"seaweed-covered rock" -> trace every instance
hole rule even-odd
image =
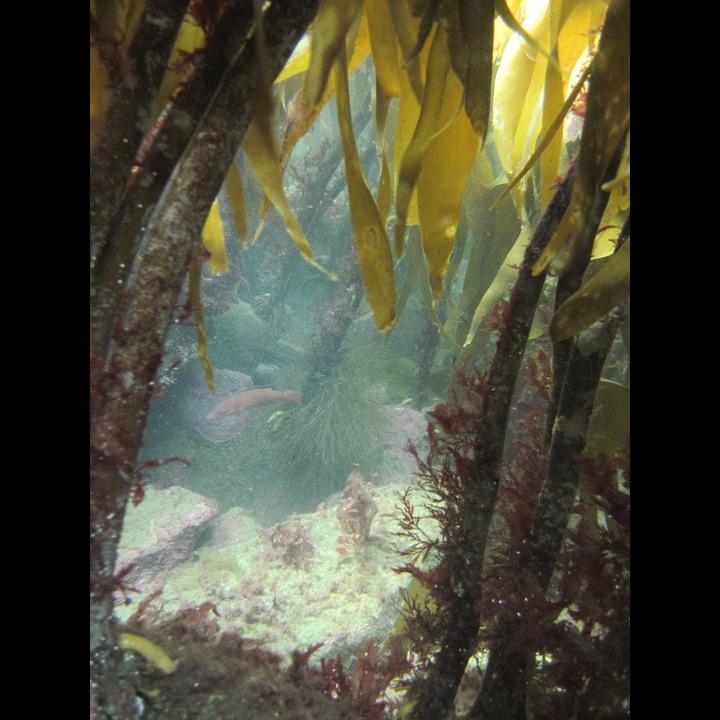
[[[173,486],[163,489],[147,488],[142,502],[136,507],[130,507],[126,515],[117,564],[119,571],[131,567],[130,571],[124,575],[123,584],[138,590],[145,591],[158,587],[172,568],[179,563],[188,559],[197,546],[208,523],[216,514],[217,508],[214,502],[200,495],[178,486]]]
[[[262,529],[243,509],[235,508],[213,520],[203,538],[203,543],[186,562],[178,563],[165,577],[161,594],[153,598],[148,609],[160,619],[178,611],[189,611],[210,601],[219,614],[213,616],[220,630],[262,641],[264,649],[280,654],[286,663],[293,650],[324,643],[312,659],[332,658],[341,655],[346,661],[356,656],[364,642],[371,638],[379,642],[391,633],[397,619],[400,591],[408,580],[392,570],[397,565],[398,497],[404,485],[393,483],[371,488],[378,511],[367,536],[347,536],[337,516],[337,506],[327,502],[317,512],[293,516],[274,526]],[[125,621],[142,606],[149,592],[130,596],[131,604],[117,608],[118,619]]]

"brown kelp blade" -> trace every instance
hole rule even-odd
[[[550,325],[550,333],[554,342],[559,342],[576,335],[607,314],[627,298],[630,292],[630,243],[629,238],[605,263],[601,269],[576,292],[563,303],[554,315]]]
[[[366,295],[373,312],[378,330],[388,330],[396,321],[396,291],[392,256],[383,218],[365,179],[352,129],[345,49],[338,57],[333,74],[335,80],[339,127],[343,148],[351,219],[356,247]]]

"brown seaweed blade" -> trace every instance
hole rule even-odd
[[[335,80],[338,120],[343,149],[351,219],[357,252],[367,299],[373,311],[377,329],[383,332],[394,325],[397,312],[395,283],[392,256],[383,218],[364,177],[352,128],[348,82],[346,53],[344,49],[340,52],[333,71]]]
[[[559,342],[577,334],[608,313],[628,297],[630,290],[630,243],[629,238],[607,261],[603,267],[574,294],[563,303],[554,315],[550,325],[550,332],[554,342]]]
[[[312,49],[309,67],[305,76],[303,89],[306,100],[311,107],[318,103],[326,86],[331,69],[338,56],[345,51],[346,37],[362,11],[364,3],[360,0],[321,0],[317,15],[312,27],[311,36]]]
[[[403,157],[397,182],[396,199],[397,220],[395,226],[395,251],[398,258],[402,256],[406,225],[412,194],[419,176],[426,151],[437,130],[437,121],[441,111],[446,79],[450,65],[445,30],[438,24],[430,49],[427,66],[426,85],[420,115],[411,141]]]
[[[478,3],[471,0],[459,0],[459,13],[465,47],[467,48],[467,61],[465,77],[465,109],[476,134],[484,143],[489,121],[492,80],[493,54],[493,42],[495,7],[495,0],[482,0]]]

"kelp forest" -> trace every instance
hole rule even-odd
[[[90,0],[90,720],[161,719],[507,720],[629,717],[630,1],[620,0]]]

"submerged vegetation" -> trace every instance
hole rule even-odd
[[[314,394],[297,407],[288,410],[275,426],[274,432],[279,439],[278,452],[286,471],[298,486],[296,493],[312,508],[328,495],[342,489],[347,474],[355,462],[370,471],[376,469],[380,456],[383,427],[388,423],[381,404],[384,395],[380,387],[367,384],[365,375],[353,370],[346,361],[318,386]]]
[[[224,1],[91,0],[90,462],[91,715],[102,718],[215,716],[221,706],[250,708],[256,718],[315,706],[315,717],[391,717],[386,688],[395,687],[403,719],[467,718],[629,717],[629,100],[629,0],[320,0]],[[415,545],[397,570],[414,578],[404,602],[404,637],[370,639],[349,675],[338,660],[311,666],[316,647],[296,651],[288,671],[278,670],[279,660],[241,638],[221,635],[210,603],[176,619],[154,618],[142,603],[126,629],[117,626],[112,599],[124,576],[115,565],[127,502],[142,499],[145,468],[163,461],[139,459],[151,398],[174,387],[175,370],[191,356],[187,324],[193,324],[205,382],[213,392],[215,366],[261,378],[280,372],[302,395],[302,402],[269,417],[253,432],[273,449],[270,460],[313,502],[342,487],[353,465],[372,474],[385,424],[381,403],[441,401],[429,414],[427,457],[416,451],[418,482],[404,494],[403,532]],[[160,698],[148,692],[157,671],[133,654],[134,646],[171,657]],[[363,323],[371,316],[394,360],[380,359]],[[401,381],[381,372],[393,362],[403,369]],[[303,314],[298,297],[314,299],[316,312]],[[480,681],[469,698],[463,686],[471,676]]]

